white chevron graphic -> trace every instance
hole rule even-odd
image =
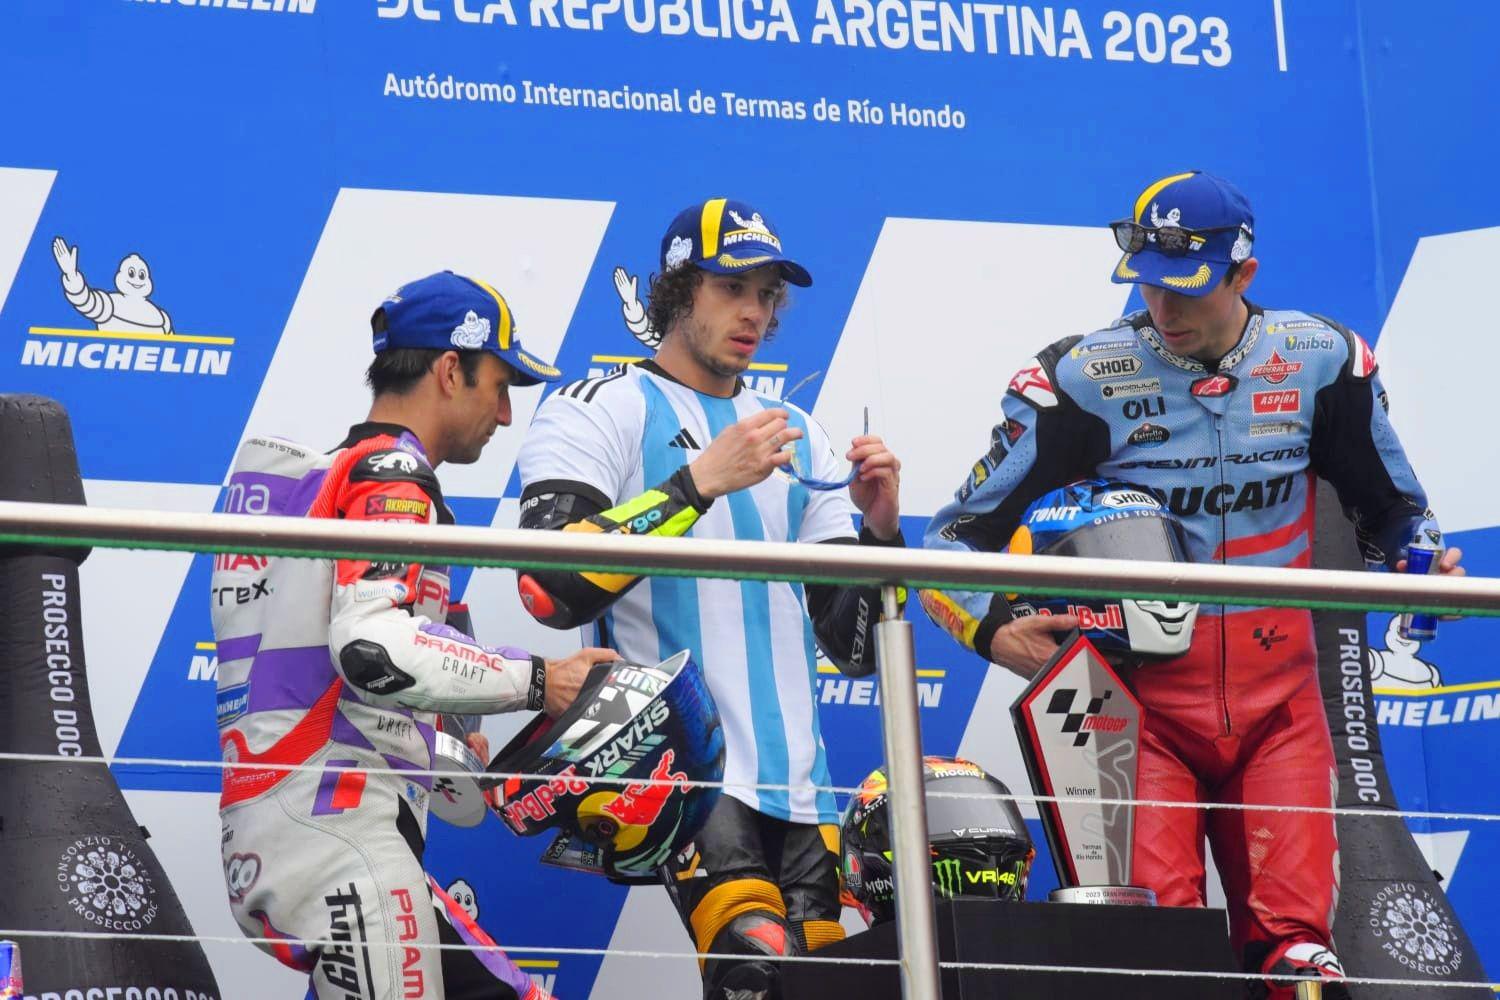
[[[556,356],[614,207],[611,202],[344,188],[335,201],[248,421],[245,433],[272,434],[329,448],[369,409],[369,395],[360,378],[372,355],[369,316],[386,296],[407,281],[446,269],[484,279],[504,295],[515,313],[517,334],[528,351],[550,361]],[[501,497],[526,427],[541,398],[540,388],[513,391],[513,426],[498,431],[480,461],[470,466],[444,466],[440,476],[446,493],[453,496]]]
[[[31,240],[41,212],[56,177],[56,171],[0,167],[0,312],[2,312],[24,253]]]
[[[1009,379],[1026,358],[1058,338],[1086,333],[1118,318],[1131,288],[1108,280],[1119,253],[1108,230],[1084,227],[892,218],[884,224],[819,394],[814,414],[838,443],[859,434],[863,407],[869,405],[872,432],[882,435],[902,462],[902,513],[929,517],[951,498],[975,460],[989,448],[989,431],[1001,418],[1001,401]]]
[[[1500,259],[1500,227],[1424,237],[1418,244],[1375,347],[1383,383],[1389,394],[1391,419],[1446,533],[1473,530],[1500,524],[1500,514],[1492,500],[1494,488],[1500,487],[1500,441],[1489,432],[1500,352],[1490,308],[1493,262]]]

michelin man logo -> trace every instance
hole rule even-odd
[[[1231,262],[1238,263],[1248,259],[1251,253],[1253,236],[1242,224],[1230,253]]]
[[[457,879],[446,888],[447,893],[459,907],[463,909],[472,920],[478,920],[480,912],[476,894],[472,886],[463,879]]]
[[[470,310],[465,315],[464,322],[453,330],[451,341],[456,348],[474,350],[481,348],[490,337],[491,326],[488,318],[478,316],[475,311]]]
[[[149,266],[139,254],[131,253],[121,261],[115,277],[116,291],[108,292],[89,287],[78,266],[78,246],[69,247],[63,237],[56,237],[52,243],[53,255],[60,269],[63,289],[68,302],[81,314],[102,330],[171,334],[173,330],[169,315],[149,299],[154,287]]]
[[[1152,226],[1156,228],[1171,227],[1182,227],[1180,208],[1171,208],[1164,219],[1158,215],[1158,206],[1154,201],[1151,206],[1150,215]]]
[[[729,214],[737,225],[744,229],[769,234],[769,230],[760,213],[756,212],[747,220],[730,208]]]
[[[675,235],[665,256],[665,265],[667,270],[675,269],[684,263],[691,257],[693,250],[692,238],[685,238]]]
[[[1379,687],[1420,690],[1441,687],[1442,681],[1439,667],[1418,657],[1421,641],[1404,638],[1399,633],[1399,614],[1390,618],[1385,635],[1387,649],[1369,648],[1367,652],[1372,685]]]
[[[615,267],[613,274],[614,285],[622,303],[622,313],[625,324],[635,338],[648,349],[655,350],[661,342],[662,334],[651,325],[644,306],[639,299],[637,277],[629,274],[623,267]],[[667,255],[667,269],[675,268],[691,251],[691,241],[676,237]],[[673,261],[680,242],[685,248],[680,259]]]

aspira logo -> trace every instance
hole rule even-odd
[[[79,249],[58,236],[51,246],[60,273],[63,297],[91,327],[31,326],[22,347],[22,365],[201,376],[223,376],[229,372],[234,338],[178,333],[168,312],[152,298],[155,289],[151,267],[138,253],[129,253],[120,261],[113,280],[113,291],[91,286],[80,268]]]

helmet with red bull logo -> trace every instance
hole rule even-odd
[[[1010,553],[1171,562],[1189,562],[1183,528],[1174,514],[1151,492],[1139,486],[1110,478],[1083,479],[1042,495],[1027,508],[1006,549]],[[1133,660],[1176,657],[1188,651],[1199,605],[1192,602],[1072,596],[1008,595],[1015,616],[1069,614],[1079,617],[1081,631],[1101,653]]]
[[[617,880],[656,879],[655,870],[688,844],[701,828],[719,795],[719,788],[699,785],[723,780],[724,742],[719,715],[700,668],[685,650],[652,667],[619,660],[595,666],[572,705],[555,720],[538,715],[497,756],[488,770],[508,774],[488,779],[491,807],[513,832],[525,837],[556,829],[558,836],[542,857],[545,863],[600,873]]]

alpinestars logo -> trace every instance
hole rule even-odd
[[[76,914],[98,927],[114,931],[139,931],[151,924],[159,911],[151,872],[130,849],[116,837],[85,837],[74,842],[60,857],[56,866],[56,882],[60,891],[67,897],[66,903]]]
[[[1073,704],[1079,692],[1075,689],[1060,689],[1054,692],[1046,710],[1047,715],[1063,715],[1061,733],[1076,733],[1073,745],[1078,748],[1086,746],[1091,732],[1121,732],[1127,724],[1126,717],[1103,714],[1105,704],[1114,693],[1107,689],[1102,696],[1091,698],[1082,712],[1073,712]]]

